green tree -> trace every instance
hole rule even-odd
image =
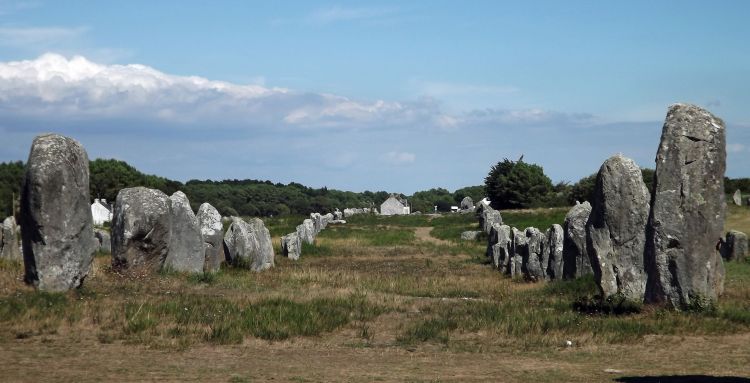
[[[477,186],[471,186],[458,189],[453,193],[453,198],[456,206],[462,201],[467,196],[471,198],[475,204],[482,200],[485,196],[485,187],[481,185]]]
[[[0,163],[0,220],[15,213],[12,210],[14,205],[18,208],[20,196],[20,191],[25,171],[25,166],[23,162],[19,161],[15,162]]]
[[[521,208],[528,208],[543,202],[553,188],[551,180],[545,175],[542,166],[526,163],[521,160],[514,162],[506,158],[492,167],[488,175],[485,179],[485,191],[491,202],[492,207],[496,209]]]
[[[587,201],[593,202],[594,194],[596,183],[597,174],[595,173],[581,179],[577,183],[570,187],[570,191],[568,199],[568,204],[573,205],[576,201],[581,202]],[[653,194],[653,183],[655,171],[653,169],[645,168],[641,168],[643,182],[646,186],[651,194]]]

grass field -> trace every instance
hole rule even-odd
[[[332,225],[320,234],[315,245],[304,247],[301,260],[295,262],[277,256],[276,267],[262,274],[227,268],[216,274],[185,275],[172,273],[132,279],[111,272],[108,257],[98,256],[92,273],[82,289],[65,294],[37,293],[22,284],[22,265],[0,262],[0,375],[3,381],[217,381],[221,382],[430,381],[653,381],[651,377],[699,375],[730,377],[750,377],[750,264],[727,264],[726,294],[715,308],[704,312],[677,312],[650,307],[632,307],[623,315],[595,313],[580,304],[596,292],[592,278],[546,284],[522,283],[501,276],[485,262],[483,241],[457,241],[461,231],[478,229],[473,214],[440,216],[351,217],[346,225]],[[533,226],[543,229],[564,219],[565,209],[502,212],[506,223],[521,228]],[[726,226],[749,232],[750,208],[730,208]],[[294,230],[297,220],[275,219],[266,221],[278,250],[278,236]]]

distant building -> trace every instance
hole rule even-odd
[[[392,194],[386,201],[381,204],[380,211],[380,215],[406,215],[410,214],[410,208],[408,204],[407,200],[400,197]]]
[[[95,199],[93,204],[91,205],[91,209],[93,220],[94,225],[100,226],[107,222],[112,222],[112,207],[107,203],[106,199]]]
[[[460,211],[459,207],[457,206],[451,206],[451,212],[456,212]]]

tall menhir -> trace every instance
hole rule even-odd
[[[726,155],[725,127],[723,121],[700,107],[684,104],[675,104],[670,107],[663,128],[660,145],[657,153],[654,186],[647,236],[646,263],[648,278],[646,292],[646,302],[667,304],[676,308],[703,307],[714,302],[723,291],[724,279],[724,268],[717,244],[722,236],[725,216],[725,201],[724,182]]]
[[[25,274],[25,281],[40,290],[51,291],[64,291],[80,286],[87,274],[91,264],[96,246],[94,235],[89,193],[89,159],[81,144],[72,139],[55,134],[43,134],[34,139],[29,156],[21,198],[21,219]]]

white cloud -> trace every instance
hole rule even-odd
[[[32,1],[4,0],[0,0],[0,16],[4,15],[8,15],[25,10],[39,7],[40,3],[37,1]]]
[[[746,147],[745,145],[737,143],[733,143],[735,144],[727,144],[727,151],[731,153],[737,153],[745,151]]]
[[[503,86],[461,83],[449,82],[444,82],[426,81],[424,82],[416,82],[415,86],[419,92],[434,97],[475,95],[494,95],[515,93],[519,91],[518,87],[510,86]]]
[[[416,159],[416,155],[414,153],[404,152],[393,151],[385,153],[381,156],[382,160],[387,163],[393,165],[402,165],[414,163]]]
[[[277,129],[313,130],[317,129],[376,130],[394,129],[401,131],[429,130],[452,131],[471,126],[488,127],[555,122],[577,123],[591,118],[587,115],[573,115],[537,109],[518,110],[486,109],[454,114],[448,113],[437,99],[426,97],[411,101],[391,101],[385,100],[363,101],[332,94],[305,92],[256,84],[239,84],[192,76],[171,75],[141,64],[119,65],[100,64],[81,56],[66,57],[48,52],[34,60],[0,62],[0,116],[35,120],[96,121],[104,119],[153,121],[155,126],[166,123],[188,126],[208,126],[247,131]]]
[[[395,14],[397,10],[396,8],[378,8],[362,7],[356,8],[348,7],[335,6],[327,8],[315,10],[305,18],[310,23],[319,25],[350,21],[373,20],[386,18]]]
[[[54,44],[80,37],[87,32],[87,28],[83,27],[68,28],[66,27],[0,27],[0,45],[4,46],[25,48],[31,45],[36,46],[42,45],[45,46]]]

